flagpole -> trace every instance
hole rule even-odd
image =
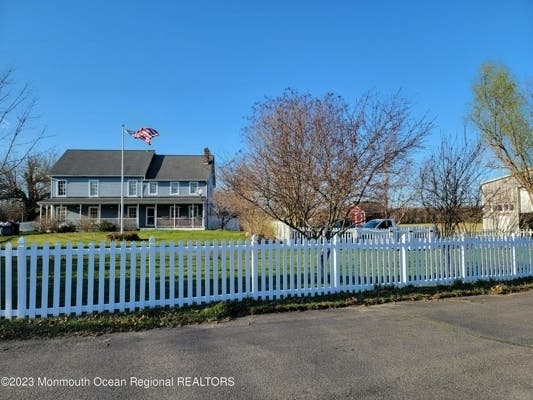
[[[122,137],[121,158],[121,178],[120,205],[120,209],[119,213],[120,217],[120,232],[122,235],[123,231],[123,221],[124,199],[124,135],[124,124],[122,124]]]

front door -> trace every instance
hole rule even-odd
[[[150,206],[149,206],[147,207],[146,208],[146,226],[152,227],[155,226],[155,208]]]

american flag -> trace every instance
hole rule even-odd
[[[159,134],[156,130],[152,128],[142,127],[136,131],[132,130],[127,130],[128,133],[133,137],[137,139],[141,139],[142,140],[149,145],[151,145],[151,139],[154,137],[159,136]]]

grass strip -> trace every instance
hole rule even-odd
[[[98,335],[116,332],[138,331],[159,328],[177,327],[193,324],[224,321],[251,315],[336,308],[351,306],[368,306],[392,302],[407,301],[432,300],[454,297],[460,297],[480,295],[499,295],[527,291],[533,288],[533,277],[506,281],[480,281],[473,283],[463,283],[459,282],[449,285],[426,287],[407,286],[402,288],[396,288],[388,286],[377,287],[373,290],[359,293],[342,293],[313,297],[295,297],[271,301],[246,299],[241,301],[231,301],[177,308],[156,308],[124,313],[97,313],[89,315],[77,316],[47,317],[49,318],[0,320],[0,340],[6,340],[40,338],[48,338],[60,336],[75,336]]]

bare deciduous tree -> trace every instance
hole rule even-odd
[[[213,193],[212,212],[218,219],[220,229],[224,229],[230,221],[234,218],[238,217],[239,213],[238,206],[236,203],[234,194],[226,189],[218,189]]]
[[[0,176],[9,172],[23,162],[33,151],[36,145],[43,137],[43,131],[35,133],[31,124],[34,114],[37,101],[33,96],[31,90],[27,84],[18,89],[13,80],[13,69],[8,69],[0,73]]]
[[[466,136],[461,139],[454,137],[444,136],[441,140],[439,147],[424,162],[421,169],[419,179],[419,191],[421,200],[433,223],[442,225],[442,234],[447,236],[456,232],[459,227],[465,228],[465,209],[480,206],[480,196],[479,189],[482,177],[485,172],[482,166],[484,149],[481,141],[472,142],[468,140]]]
[[[331,94],[318,98],[287,89],[280,97],[268,99],[254,107],[244,134],[247,147],[222,172],[229,189],[276,220],[281,221],[309,238],[330,237],[339,223],[347,218],[350,208],[363,200],[385,171],[394,171],[398,163],[408,158],[412,150],[418,148],[433,124],[424,118],[412,119],[410,103],[398,95],[385,100],[378,99],[375,95],[367,94],[351,107],[341,97]]]
[[[54,156],[49,154],[31,154],[25,158],[24,162],[10,169],[0,176],[0,200],[10,203],[19,203],[22,207],[22,218],[26,220],[33,220],[37,215],[38,202],[49,196],[49,185],[48,172],[54,160]]]

